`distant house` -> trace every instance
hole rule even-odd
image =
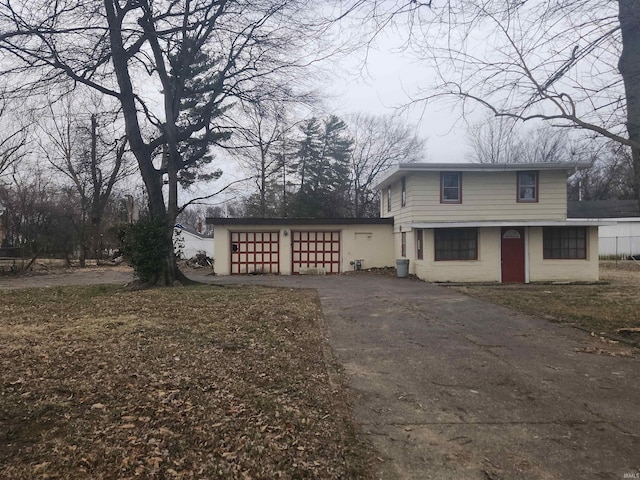
[[[223,275],[262,272],[284,274],[313,273],[342,273],[358,267],[366,268],[392,266],[399,260],[409,261],[408,272],[426,281],[460,282],[596,281],[598,274],[598,220],[567,219],[567,178],[575,169],[589,166],[563,163],[508,164],[455,164],[412,163],[395,166],[376,186],[381,191],[380,219],[240,219],[208,218],[206,223],[214,225],[216,273]]]
[[[604,222],[608,222],[613,224],[599,226],[599,254],[603,257],[615,257],[622,258],[630,256],[640,258],[640,207],[637,200],[609,200],[607,201],[573,201],[568,203],[568,217],[574,219],[587,219]]]
[[[180,256],[187,259],[195,257],[198,252],[205,252],[208,257],[214,258],[214,244],[212,235],[203,234],[192,228],[180,224],[176,224],[174,230],[174,244],[179,244],[180,250]]]

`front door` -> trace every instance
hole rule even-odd
[[[503,227],[501,233],[501,259],[502,283],[525,283],[525,245],[524,228],[510,227]]]

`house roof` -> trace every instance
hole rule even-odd
[[[178,223],[174,225],[175,230],[179,230],[185,232],[192,235],[203,239],[208,238],[213,238],[213,234],[209,233],[200,233],[196,230],[188,226],[184,226],[183,224]]]
[[[640,207],[638,201],[634,200],[604,200],[602,201],[569,201],[567,216],[570,218],[619,218],[640,217]]]
[[[589,168],[592,164],[588,162],[552,162],[518,163],[501,164],[495,163],[450,163],[401,163],[392,168],[378,183],[374,188],[381,189],[398,180],[407,173],[416,172],[441,172],[445,171],[460,172],[468,171],[477,172],[502,172],[515,171],[538,170],[564,170],[568,172],[572,172],[581,169]]]
[[[388,224],[393,224],[393,217],[387,218],[246,218],[236,218],[208,217],[205,224],[212,225],[365,225]]]

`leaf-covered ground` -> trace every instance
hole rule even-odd
[[[142,478],[188,479],[371,478],[369,453],[358,438],[343,389],[332,372],[320,320],[321,313],[315,292],[302,290],[200,286],[131,292],[110,285],[0,291],[0,479],[113,479]]]

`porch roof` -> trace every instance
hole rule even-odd
[[[569,219],[565,220],[535,220],[513,221],[449,221],[431,222],[427,221],[423,222],[410,222],[401,226],[416,229],[460,228],[504,227],[560,227],[583,226],[608,226],[617,224],[617,222],[611,221],[604,221],[584,219]]]

